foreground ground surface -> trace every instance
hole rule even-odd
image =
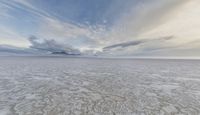
[[[200,61],[196,60],[142,60],[104,59],[70,58],[36,57],[14,57],[10,58],[6,57],[0,57],[0,115],[177,115],[200,115]]]

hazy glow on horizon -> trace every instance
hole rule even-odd
[[[160,56],[167,57],[171,56],[192,57],[199,57],[200,43],[200,5],[199,7],[200,1],[196,0],[128,0],[124,2],[120,0],[87,0],[84,2],[80,0],[75,1],[67,0],[60,1],[50,0],[48,2],[37,0],[15,0],[11,1],[3,0],[0,3],[0,45],[10,45],[20,47],[28,47],[32,45],[28,38],[33,35],[42,39],[52,39],[59,43],[66,44],[84,53],[93,52],[101,52],[100,55],[123,56]],[[109,46],[117,46],[104,51],[103,49]],[[134,45],[135,41],[139,41],[140,43]],[[170,37],[170,39],[165,39],[165,37]]]

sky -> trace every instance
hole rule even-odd
[[[200,57],[200,14],[200,0],[119,0],[50,0],[46,1],[42,0],[0,0],[0,52],[23,53],[32,53],[61,52],[79,53],[83,55],[117,56],[130,57],[138,56],[139,57]]]

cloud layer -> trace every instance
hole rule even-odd
[[[87,55],[98,55],[125,56],[184,56],[189,57],[196,56],[200,56],[200,53],[197,52],[200,47],[200,35],[198,31],[200,29],[199,16],[200,9],[198,0],[128,0],[124,2],[120,0],[110,0],[112,1],[102,0],[101,2],[88,0],[84,1],[79,0],[75,1],[65,0],[67,1],[62,1],[51,0],[47,3],[43,1],[39,2],[32,0],[15,0],[11,1],[3,0],[0,3],[0,44],[12,45],[14,46],[41,51],[52,52],[58,52],[79,53]],[[38,36],[36,37],[30,36],[31,35]]]

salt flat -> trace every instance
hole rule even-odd
[[[196,60],[161,60],[139,59],[103,59],[81,58],[68,58],[46,57],[0,57],[0,115],[200,115],[200,61]]]

